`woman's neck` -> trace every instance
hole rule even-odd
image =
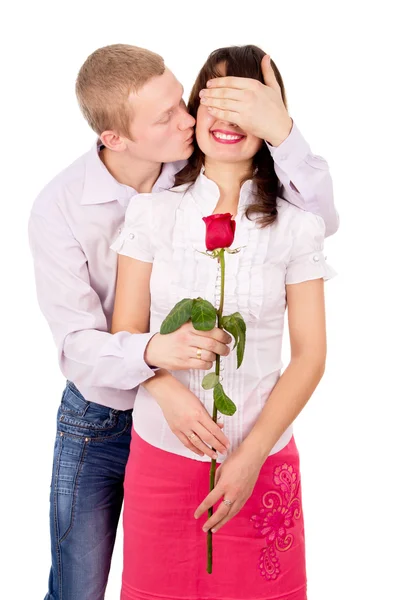
[[[205,163],[205,174],[207,178],[215,182],[220,190],[220,197],[216,207],[214,213],[225,213],[229,212],[233,215],[237,214],[242,181],[252,178],[253,170],[252,161],[248,161],[236,163],[219,162],[206,158]]]

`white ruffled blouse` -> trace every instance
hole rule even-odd
[[[322,218],[298,208],[279,198],[277,222],[263,229],[253,220],[248,220],[245,215],[246,206],[252,202],[252,181],[246,181],[241,189],[233,248],[242,248],[238,254],[226,254],[224,316],[239,311],[247,325],[246,350],[241,368],[236,369],[236,350],[221,360],[221,371],[224,390],[238,408],[234,416],[223,416],[225,433],[231,443],[231,453],[249,433],[280,376],[282,366],[281,352],[286,302],[286,285],[319,278],[328,279],[335,273],[327,264],[323,254],[325,227]],[[213,214],[219,197],[219,187],[204,175],[203,170],[193,186],[183,186],[154,194],[141,194],[133,197],[127,209],[125,224],[111,248],[117,252],[153,264],[150,284],[151,298],[150,332],[159,332],[162,321],[180,299],[202,297],[218,307],[220,288],[220,277],[218,261],[204,255],[206,227],[201,217]],[[171,431],[157,403],[144,388],[140,387],[136,398],[134,410],[134,429],[145,441],[161,449],[196,460],[209,461],[208,457],[199,457],[185,447]],[[171,372],[192,391],[212,414],[213,399],[212,390],[206,391],[200,386],[206,371],[191,370]],[[289,426],[270,453],[280,451],[290,440],[293,430]]]

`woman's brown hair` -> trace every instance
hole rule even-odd
[[[211,53],[198,75],[191,92],[188,104],[188,111],[196,119],[200,101],[199,92],[206,87],[206,83],[210,79],[222,76],[219,65],[225,65],[226,76],[231,76],[251,78],[264,83],[261,67],[261,62],[266,53],[258,47],[253,45],[245,46],[235,46],[218,49]],[[253,158],[253,176],[255,200],[246,209],[247,219],[257,213],[257,220],[261,226],[267,226],[274,222],[277,216],[277,206],[276,201],[278,189],[278,179],[275,173],[273,160],[265,141],[262,146]],[[177,174],[175,182],[176,186],[193,182],[197,179],[204,164],[204,155],[194,140],[194,151],[184,169]],[[270,60],[281,91],[283,102],[287,106],[283,80],[275,64]]]

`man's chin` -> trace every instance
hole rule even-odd
[[[162,162],[166,163],[177,162],[183,160],[187,160],[192,154],[194,150],[194,148],[193,144],[188,146],[180,153],[174,155],[170,155]]]

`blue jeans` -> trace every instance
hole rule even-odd
[[[86,401],[71,381],[67,383],[57,415],[57,434],[55,444],[50,501],[50,521],[52,564],[49,580],[49,590],[44,600],[103,600],[108,577],[118,522],[122,506],[124,474],[129,452],[131,436],[132,410],[119,411]]]

